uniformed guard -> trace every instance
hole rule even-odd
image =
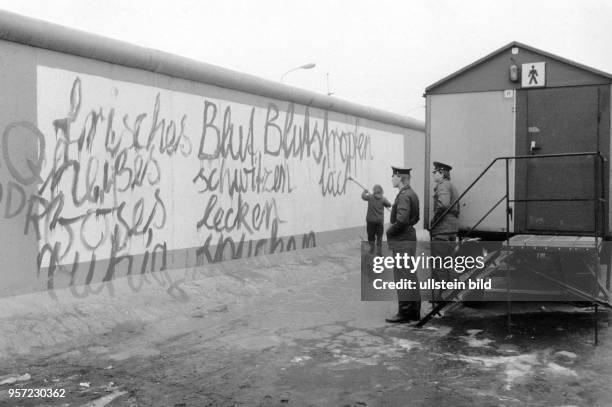
[[[411,169],[392,167],[392,181],[393,187],[400,189],[392,207],[390,220],[391,225],[387,231],[387,237],[388,245],[394,256],[398,253],[402,256],[405,252],[410,256],[414,256],[416,251],[416,233],[414,226],[419,220],[419,200],[416,194],[410,187]],[[415,270],[412,274],[410,270],[394,267],[394,278],[396,282],[406,279],[410,281],[416,282],[416,290],[398,290],[398,313],[394,316],[386,319],[387,322],[396,323],[403,323],[420,319],[420,293],[418,285],[418,279]]]
[[[440,257],[443,259],[448,256],[452,256],[454,251],[455,243],[458,231],[460,208],[457,200],[459,196],[457,190],[451,182],[450,172],[453,168],[449,165],[441,162],[434,161],[433,164],[434,169],[432,173],[435,184],[433,200],[434,208],[434,216],[430,226],[431,249],[431,255]],[[451,271],[443,268],[434,268],[432,271],[432,278],[437,281],[446,281],[451,279]],[[433,292],[434,301],[439,301],[441,292]]]

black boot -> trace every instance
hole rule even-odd
[[[416,321],[420,320],[420,316],[413,314],[401,314],[399,313],[391,317],[385,319],[386,322],[391,323],[407,323],[412,321]]]

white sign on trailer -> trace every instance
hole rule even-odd
[[[521,80],[523,88],[534,87],[543,87],[546,83],[545,62],[535,62],[531,63],[522,64]]]

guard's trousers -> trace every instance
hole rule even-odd
[[[414,282],[415,290],[397,289],[398,301],[398,314],[411,317],[420,317],[421,300],[418,277],[416,271],[412,272],[406,269],[394,267],[394,279],[396,283],[405,279]],[[388,241],[389,247],[394,257],[399,253],[401,257],[406,253],[410,256],[414,256],[416,252],[416,240],[411,241]]]
[[[435,263],[438,263],[438,258],[441,259],[442,267],[434,267],[432,270],[432,278],[436,281],[451,281],[453,278],[454,270],[443,267],[444,259],[448,257],[452,257],[454,253],[456,234],[436,234],[431,237],[431,255],[436,257]],[[434,290],[432,293],[432,300],[436,302],[442,301],[442,290]]]

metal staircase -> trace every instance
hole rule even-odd
[[[487,277],[502,273],[506,276],[506,285],[505,292],[505,300],[508,305],[507,321],[509,331],[511,323],[511,301],[516,295],[543,294],[542,290],[512,288],[512,278],[524,273],[548,283],[550,288],[554,287],[568,298],[587,302],[593,306],[596,315],[599,306],[612,309],[610,290],[611,258],[611,250],[602,251],[606,232],[605,216],[601,214],[605,208],[604,165],[605,159],[599,152],[497,157],[491,162],[453,203],[431,225],[431,230],[443,219],[498,161],[505,161],[505,193],[467,232],[462,238],[468,238],[477,228],[501,203],[505,201],[506,211],[505,241],[495,250],[486,255],[484,268],[473,268],[456,277],[461,281]],[[593,196],[582,197],[570,196],[566,198],[546,199],[510,199],[510,181],[509,164],[511,160],[549,159],[562,157],[593,158],[593,167],[594,187]],[[593,202],[593,230],[583,233],[567,230],[549,230],[531,231],[527,234],[515,234],[510,232],[510,224],[513,213],[511,203],[535,202],[573,202]],[[542,259],[556,259],[560,256],[571,256],[575,259],[587,259],[581,267],[591,280],[588,288],[578,285],[574,282],[547,270]],[[468,288],[442,291],[440,301],[436,303],[431,311],[417,323],[415,327],[422,327],[444,308],[454,302],[462,301],[470,291]],[[606,279],[605,286],[600,280],[600,260],[606,265]],[[595,343],[597,343],[597,322],[595,318]]]

